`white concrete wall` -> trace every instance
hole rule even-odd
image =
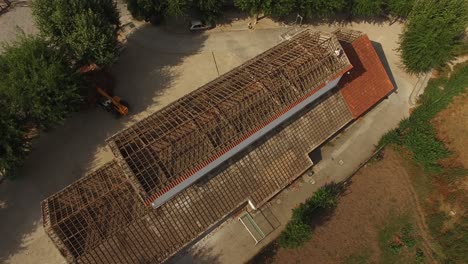
[[[264,127],[253,134],[218,158],[207,165],[187,179],[174,187],[153,201],[152,204],[153,208],[157,208],[170,199],[178,193],[191,185],[215,168],[236,154],[241,151],[289,118],[326,93],[336,86],[341,78],[341,76],[336,79],[327,83],[324,87],[292,108],[288,111]]]

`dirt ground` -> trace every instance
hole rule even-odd
[[[468,169],[468,151],[466,151],[466,146],[468,146],[468,94],[466,93],[457,97],[456,97],[450,106],[435,117],[432,122],[436,129],[438,138],[444,142],[446,146],[453,154],[449,159],[443,161],[443,165],[447,166],[456,167],[461,166]]]
[[[390,217],[408,215],[415,221],[422,242],[427,235],[419,226],[420,218],[416,209],[414,193],[409,184],[409,177],[403,165],[402,160],[398,153],[392,150],[385,150],[383,161],[368,164],[355,175],[340,200],[337,207],[331,215],[316,225],[312,235],[312,239],[299,249],[278,249],[275,255],[264,263],[343,263],[349,260],[351,256],[363,255],[367,263],[381,263],[382,252],[379,246],[379,233]],[[421,244],[426,257],[431,250]]]

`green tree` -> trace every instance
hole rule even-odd
[[[382,14],[383,2],[384,4],[383,0],[352,0],[351,14],[354,16],[359,17],[374,17],[378,16]]]
[[[143,19],[147,21],[151,21],[153,23],[158,23],[161,21],[164,14],[165,5],[165,1],[161,0],[127,0],[127,8],[135,19],[141,20]]]
[[[391,15],[404,18],[408,17],[413,7],[415,0],[388,0],[388,10]]]
[[[333,15],[337,12],[341,11],[346,5],[346,0],[306,0],[302,1],[298,0],[297,5],[299,12],[304,16],[309,18],[314,17],[328,17]]]
[[[257,19],[260,14],[262,14],[270,16],[279,17],[290,14],[294,10],[295,6],[295,0],[234,0],[234,5],[244,12],[248,12],[252,16],[253,16]]]
[[[249,13],[251,16],[255,16],[256,20],[258,20],[258,17],[260,13],[264,13],[265,11],[269,9],[270,0],[234,0],[234,5],[242,11]]]
[[[265,1],[267,2],[265,6],[266,10],[264,10],[265,15],[276,17],[280,17],[285,16],[290,14],[295,10],[296,6],[296,1],[294,0],[268,0],[270,1]]]
[[[409,72],[418,73],[429,71],[431,68],[443,65],[452,59],[465,29],[468,25],[468,1],[464,0],[426,0],[424,1],[416,1],[413,11],[409,16],[407,24],[403,33],[400,37],[400,50],[403,62]]]
[[[0,101],[0,109],[3,109],[0,112],[0,177],[3,177],[12,175],[15,169],[23,162],[26,152],[26,147],[23,139],[24,137],[24,131],[20,127],[19,122],[6,110],[7,106],[5,100]]]
[[[18,41],[10,45],[5,45],[3,54],[0,55],[0,72],[2,72],[2,78],[0,78],[0,98],[6,102],[6,107],[1,111],[6,111],[10,113],[18,120],[32,122],[41,127],[48,127],[62,121],[65,117],[81,100],[79,93],[79,86],[80,82],[75,72],[71,69],[61,53],[56,49],[50,48],[43,40],[38,37],[24,36],[19,37]]]
[[[209,22],[213,22],[218,18],[221,13],[221,9],[223,4],[223,0],[195,0],[194,5],[195,3],[195,8],[199,11],[202,19]]]
[[[120,24],[119,19],[119,15],[113,0],[35,0],[33,3],[33,13],[38,27],[42,35],[47,38],[50,42],[61,49],[71,59],[82,65],[94,63],[101,65],[107,65],[115,61],[117,57],[117,30]]]
[[[178,18],[182,17],[187,14],[187,12],[189,8],[189,4],[187,0],[167,0],[166,4],[165,15],[169,16],[170,17]]]

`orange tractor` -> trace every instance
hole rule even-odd
[[[100,105],[109,112],[113,112],[117,116],[124,116],[128,115],[129,111],[129,106],[127,102],[123,100],[119,97],[112,94],[113,86],[113,79],[111,75],[107,72],[103,70],[98,68],[97,64],[91,64],[91,65],[82,67],[79,69],[80,73],[85,75],[85,79],[87,79],[90,84],[96,88],[91,92],[89,96],[90,101],[98,103]]]

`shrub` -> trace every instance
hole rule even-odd
[[[312,233],[311,226],[301,221],[290,221],[286,226],[285,230],[281,234],[279,238],[279,246],[286,248],[295,248],[301,246],[311,238],[311,231]]]
[[[441,141],[437,140],[436,132],[430,122],[435,115],[447,107],[455,96],[461,93],[466,92],[468,80],[468,65],[466,64],[460,68],[456,69],[449,79],[442,78],[437,80],[431,80],[420,100],[420,105],[416,107],[410,117],[402,120],[397,128],[386,133],[379,141],[378,147],[391,143],[403,146],[412,152],[415,161],[423,166],[427,171],[437,171],[441,167],[436,163],[450,154]]]
[[[312,197],[308,198],[305,203],[301,203],[297,208],[293,209],[292,217],[286,226],[279,239],[279,244],[281,247],[292,248],[298,247],[302,245],[310,239],[312,230],[310,224],[314,216],[323,213],[323,210],[335,208],[337,200],[342,188],[338,184],[332,183],[322,187],[314,193]]]

